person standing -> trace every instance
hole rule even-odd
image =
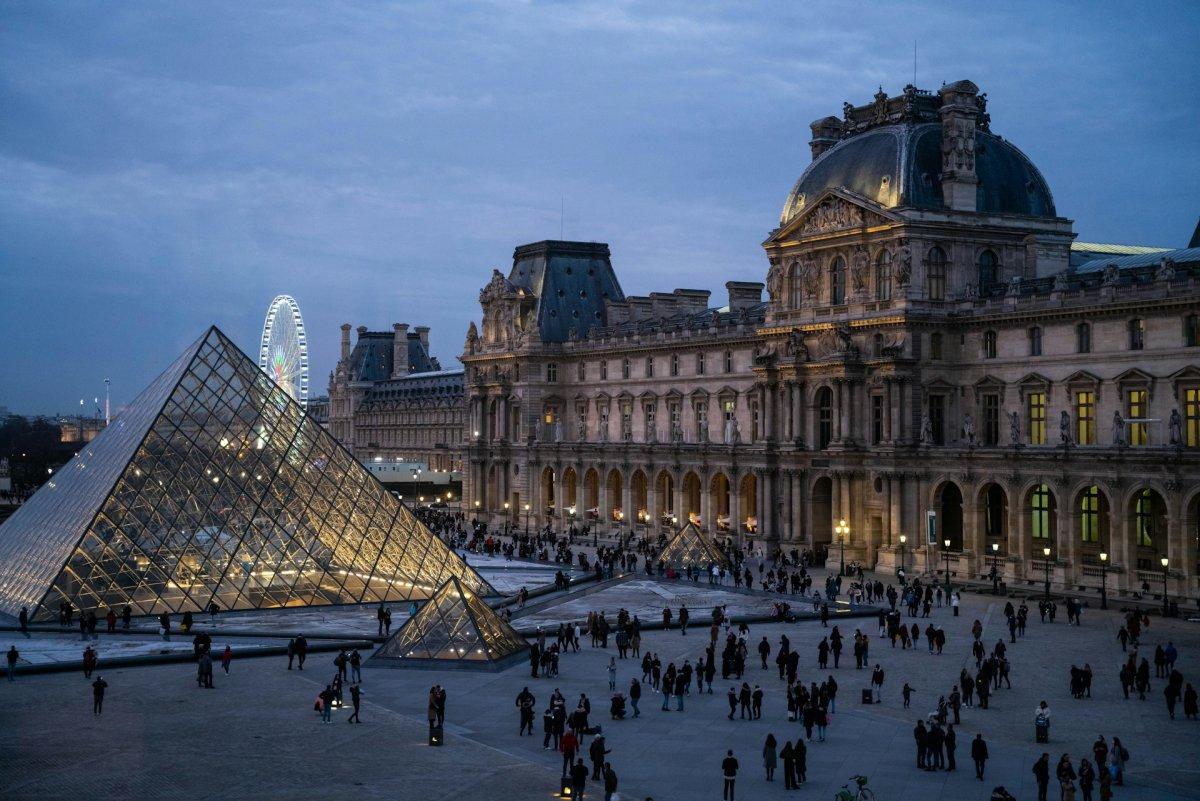
[[[228,675],[231,661],[233,656],[233,653],[230,645],[226,645],[221,657],[221,662],[224,673]]]
[[[737,759],[734,756],[732,750],[727,750],[727,754],[721,764],[723,779],[723,801],[735,801],[735,781],[739,766]]]
[[[96,680],[92,682],[93,694],[93,714],[98,715],[102,714],[102,710],[105,692],[108,685],[101,676],[97,676]]]
[[[948,725],[943,740],[946,758],[946,772],[952,772],[956,771],[955,751],[956,747],[956,735],[953,724]]]
[[[784,773],[784,784],[785,790],[796,789],[795,752],[791,742],[787,741],[779,752],[779,758],[782,760]]]
[[[1050,775],[1049,762],[1049,754],[1044,752],[1041,756],[1035,763],[1032,769],[1038,788],[1038,801],[1047,801],[1047,792]]]
[[[287,647],[287,651],[288,661],[287,670],[293,670],[293,664],[296,654],[296,642],[295,638],[290,638]]]
[[[350,655],[351,676],[354,683],[361,684],[362,680],[361,673],[361,668],[362,658],[360,652],[355,648]]]
[[[1081,761],[1078,771],[1079,786],[1082,794],[1082,801],[1092,801],[1092,796],[1096,775],[1091,762],[1084,757]]]
[[[27,639],[31,637],[28,628],[29,619],[27,607],[22,607],[20,611],[18,619],[19,621],[19,630]]]
[[[579,758],[571,768],[570,775],[575,801],[581,801],[585,796],[586,783],[589,773],[587,768],[582,758]]]
[[[560,747],[563,755],[562,774],[564,778],[568,777],[579,743],[578,739],[573,729],[569,729],[561,735],[560,742]]]
[[[617,668],[615,658],[610,657],[610,661],[607,667],[608,683],[609,691],[615,691],[616,687]]]
[[[1129,757],[1129,753],[1123,746],[1119,738],[1113,736],[1108,758],[1113,779],[1113,783],[1117,786],[1123,786],[1124,766]]]
[[[308,644],[306,638],[302,635],[295,638],[296,646],[296,655],[298,663],[298,669],[302,671],[306,660]]]
[[[629,691],[630,704],[634,712],[633,717],[635,718],[640,717],[640,711],[638,706],[642,692],[640,683],[636,677],[631,679]]]
[[[881,703],[881,694],[882,686],[884,682],[885,674],[880,665],[876,664],[872,673],[871,684],[874,690],[875,698],[875,703]],[[909,706],[909,700],[906,693],[904,701],[904,707]]]
[[[350,687],[351,696],[353,711],[352,715],[347,720],[348,723],[361,723],[360,715],[361,689],[359,683],[352,683]]]
[[[618,788],[618,778],[610,763],[605,762],[603,772],[604,794],[604,801],[611,801]]]
[[[1064,753],[1061,757],[1056,769],[1056,777],[1060,783],[1060,797],[1065,801],[1069,798],[1073,801],[1075,792],[1074,783],[1077,775],[1070,761],[1069,755]]]
[[[14,681],[16,669],[19,658],[19,651],[12,645],[6,655],[7,665],[7,678],[10,682]]]
[[[763,749],[763,762],[767,781],[773,781],[773,777],[777,763],[777,742],[773,735],[768,733]],[[788,768],[785,765],[785,773]]]
[[[974,762],[977,780],[983,781],[984,777],[985,764],[988,758],[988,750],[986,742],[983,739],[981,733],[977,733],[976,738],[972,741],[971,752],[971,756]]]
[[[85,650],[83,654],[83,670],[85,679],[90,679],[97,665],[97,652],[89,645]]]

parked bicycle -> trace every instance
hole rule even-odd
[[[855,785],[855,789],[851,790],[848,783],[842,786],[840,790],[836,793],[834,801],[873,801],[874,797],[873,793],[867,786],[868,778],[859,774],[850,778]]]

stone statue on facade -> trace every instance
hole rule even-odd
[[[970,413],[966,413],[963,420],[962,429],[963,438],[965,439],[969,447],[974,447],[975,441],[975,430],[973,418]]]
[[[585,442],[587,438],[586,421],[582,419],[577,423],[577,441],[581,442]]]
[[[1168,426],[1169,438],[1169,444],[1177,447],[1183,445],[1183,433],[1182,418],[1179,409],[1177,408],[1172,410],[1169,420]]]
[[[1066,291],[1069,287],[1069,283],[1066,271],[1058,273],[1054,277],[1052,291],[1059,292]]]
[[[1176,269],[1174,260],[1169,257],[1165,256],[1161,258],[1155,274],[1156,281],[1173,281],[1176,276]]]
[[[1126,445],[1125,432],[1125,421],[1120,411],[1116,410],[1113,415],[1112,422],[1112,441],[1115,446],[1122,447]]]
[[[475,354],[478,348],[479,338],[478,330],[474,322],[470,321],[464,347],[464,351],[469,355]]]
[[[780,260],[773,260],[769,268],[767,276],[767,289],[770,302],[778,305],[783,303],[783,299],[786,269]]]
[[[912,271],[912,252],[907,239],[901,241],[895,262],[895,268],[894,275],[896,283],[898,287],[907,287],[911,279]]]
[[[1119,269],[1116,264],[1108,264],[1103,271],[1103,278],[1102,282],[1104,286],[1113,286],[1119,281]]]
[[[1060,416],[1060,444],[1065,447],[1072,445],[1071,420],[1070,413],[1063,409]]]
[[[1020,445],[1020,417],[1018,412],[1014,411],[1009,413],[1009,421],[1010,439],[1011,443],[1014,447]]]
[[[801,361],[808,361],[810,357],[808,349],[805,344],[803,334],[797,330],[792,330],[788,336],[786,347],[787,354],[791,357]]]
[[[732,417],[726,421],[724,436],[725,445],[735,445],[740,444],[740,433],[736,417]]]
[[[926,445],[932,444],[933,438],[932,425],[931,420],[928,414],[923,414],[921,419],[920,440],[921,444]]]
[[[811,259],[804,262],[802,269],[802,282],[805,296],[809,298],[815,297],[817,293],[819,281],[819,272],[814,262]]]
[[[554,442],[559,443],[563,442],[563,428],[561,420],[556,420],[554,424]]]
[[[851,264],[851,279],[852,291],[856,294],[860,294],[865,292],[867,288],[868,272],[868,257],[866,251],[860,248],[853,256]]]
[[[670,434],[671,442],[674,443],[682,443],[683,439],[683,434],[681,426],[676,423],[672,425]]]

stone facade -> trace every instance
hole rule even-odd
[[[341,356],[330,378],[326,425],[332,434],[363,462],[379,458],[389,461],[423,462],[432,470],[458,472],[461,468],[460,454],[463,441],[463,370],[444,370],[429,351],[429,327],[418,326],[411,332],[407,324],[394,324],[392,332],[372,332],[360,326],[353,349],[350,340],[351,325],[342,325]]]
[[[518,248],[508,276],[496,271],[481,294],[482,332],[471,323],[465,349],[468,437],[464,491],[467,502],[492,519],[528,505],[537,524],[589,518],[604,526],[650,530],[689,519],[713,535],[789,549],[802,547],[887,568],[900,563],[979,579],[995,564],[1009,582],[1041,583],[1047,566],[1059,586],[1106,586],[1122,591],[1161,587],[1165,555],[1171,592],[1196,596],[1200,501],[1200,250],[1132,249],[1136,255],[1072,261],[1072,222],[1056,214],[1048,186],[1021,151],[991,132],[985,96],[966,80],[932,93],[912,89],[813,123],[813,162],[787,200],[781,222],[766,239],[767,299],[762,284],[729,282],[727,304],[715,309],[707,291],[689,289],[625,298],[604,245],[547,241]]]

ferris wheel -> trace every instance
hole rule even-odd
[[[268,309],[264,323],[258,365],[282,388],[303,407],[307,406],[309,371],[305,329],[298,304],[290,295],[279,295],[274,298]]]

